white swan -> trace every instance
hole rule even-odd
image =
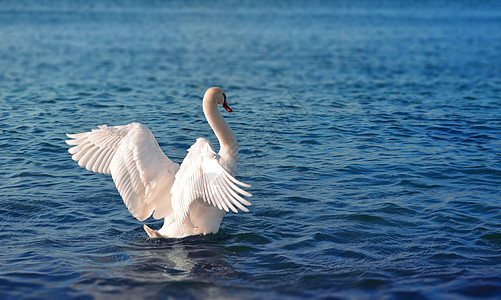
[[[203,110],[209,124],[218,138],[220,145],[219,153],[215,152],[207,139],[199,138],[191,147],[181,165],[173,162],[163,153],[151,131],[144,125],[137,123],[121,126],[110,127],[103,125],[89,132],[66,135],[71,139],[65,142],[72,147],[68,150],[77,164],[95,172],[111,174],[115,184],[125,204],[133,216],[142,221],[153,215],[157,219],[164,218],[164,225],[158,232],[144,225],[145,232],[152,238],[178,238],[190,235],[217,233],[224,214],[230,210],[237,212],[237,208],[243,211],[249,211],[245,206],[252,205],[240,195],[249,197],[252,195],[237,186],[250,187],[234,178],[238,156],[238,146],[236,137],[219,112],[216,105],[222,105],[227,111],[232,112],[226,101],[226,96],[221,88],[213,87],[207,90],[203,98]]]

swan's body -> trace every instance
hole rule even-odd
[[[157,219],[164,218],[164,226],[157,232],[144,225],[145,230],[151,238],[176,238],[191,235],[214,233],[218,232],[221,221],[225,213],[230,210],[237,212],[236,207],[244,211],[249,211],[244,205],[251,205],[238,194],[250,197],[252,195],[237,186],[250,187],[234,178],[238,156],[238,144],[235,136],[218,111],[217,105],[223,105],[226,110],[232,112],[226,102],[226,96],[221,88],[209,88],[205,94],[203,100],[203,110],[209,124],[218,138],[221,150],[217,154],[206,139],[200,138],[192,145],[181,165],[173,162],[163,153],[152,133],[146,126],[135,122],[124,126],[99,126],[99,129],[79,134],[67,134],[70,139],[65,142],[73,147],[68,150],[79,165],[95,172],[111,174],[117,188],[127,207],[133,216],[142,221],[153,215]]]

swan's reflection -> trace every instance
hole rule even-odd
[[[143,247],[138,247],[130,256],[132,262],[126,270],[135,280],[153,282],[179,281],[188,282],[213,282],[222,279],[228,278],[236,273],[231,266],[225,259],[229,253],[217,236],[224,236],[224,234],[219,235],[189,237],[182,239],[153,239],[147,240]]]
[[[156,269],[160,269],[158,275],[162,278],[169,281],[182,281],[187,280],[190,278],[192,271],[195,267],[195,261],[188,256],[188,251],[183,244],[174,244],[169,247],[168,245],[157,248],[149,248],[144,253],[143,259],[147,259],[148,264],[153,264],[157,265]]]
[[[205,236],[194,236],[181,239],[153,239],[145,238],[143,231],[139,229],[122,239],[127,243],[121,243],[116,239],[118,245],[112,248],[102,248],[92,254],[91,265],[81,266],[85,270],[81,274],[80,279],[71,288],[84,294],[91,294],[94,299],[108,299],[110,295],[125,293],[123,288],[127,286],[131,297],[149,298],[168,295],[183,297],[190,295],[197,298],[207,294],[208,290],[216,298],[229,298],[224,282],[236,276],[236,272],[226,260],[233,254],[225,245],[229,235],[222,233]],[[129,290],[133,286],[133,291]]]

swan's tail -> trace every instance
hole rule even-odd
[[[158,231],[152,229],[146,225],[142,226],[150,238],[165,238],[165,237],[161,235]]]

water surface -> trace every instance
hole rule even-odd
[[[0,9],[0,297],[9,299],[73,297],[96,298],[122,297],[255,298],[334,298],[440,299],[499,298],[501,294],[501,35],[501,9],[497,2],[444,1],[402,5],[392,1],[290,2],[248,2],[219,1],[210,5],[203,2],[89,2],[43,1],[1,2]],[[224,87],[234,114],[223,114],[239,140],[241,152],[237,178],[252,185],[251,212],[226,215],[218,234],[174,240],[148,240],[141,224],[129,214],[109,176],[88,172],[71,160],[63,134],[87,131],[102,124],[120,125],[138,121],[150,127],[169,158],[179,163],[198,136],[216,141],[201,112],[201,96],[210,85]],[[161,227],[161,221],[150,219],[145,223],[154,228]]]

